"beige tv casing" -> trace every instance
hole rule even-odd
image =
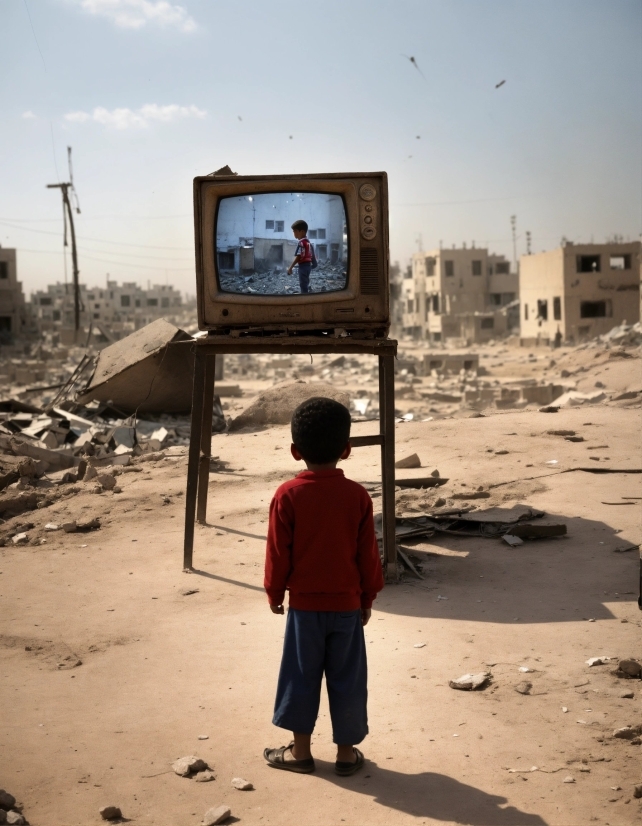
[[[386,337],[389,326],[388,188],[386,172],[254,176],[220,175],[199,176],[194,179],[194,208],[198,321],[199,329],[221,334],[248,332],[333,332],[340,328],[351,335],[362,334],[367,337]],[[271,192],[318,192],[342,195],[346,216],[348,243],[347,284],[342,291],[281,296],[256,294],[234,294],[220,290],[215,236],[218,207],[222,198]]]

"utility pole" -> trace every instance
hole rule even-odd
[[[517,272],[517,264],[516,241],[516,215],[511,215],[510,219],[511,225],[512,234],[513,250],[513,257],[514,271]]]
[[[74,301],[74,343],[77,343],[78,333],[80,326],[80,303],[79,276],[75,230],[73,218],[73,211],[69,195],[70,190],[75,197],[76,207],[76,212],[80,215],[80,210],[73,182],[73,176],[71,162],[71,147],[68,147],[69,182],[47,185],[47,188],[57,188],[61,190],[63,201],[63,213],[67,216],[69,220],[71,238],[73,273]],[[64,246],[68,246],[66,231],[66,223],[65,221]]]
[[[531,233],[530,231],[526,231],[526,239],[527,255],[531,255]]]

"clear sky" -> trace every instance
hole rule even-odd
[[[81,280],[90,285],[104,282],[106,274],[118,280],[173,284],[188,293],[194,293],[192,202],[192,178],[227,164],[241,174],[387,170],[390,184],[391,257],[404,263],[416,249],[475,243],[512,256],[510,215],[517,215],[518,254],[525,252],[525,231],[531,231],[533,252],[558,246],[562,235],[574,241],[601,241],[616,233],[635,241],[642,227],[642,3],[638,0],[329,0],[301,1],[143,0],[1,0],[0,9],[2,40],[0,159],[0,244],[19,248],[19,275],[27,292],[63,277],[61,194],[44,186],[67,178],[66,146],[73,146],[74,176],[82,211],[77,220]]]

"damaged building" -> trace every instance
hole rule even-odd
[[[17,261],[16,250],[11,248],[4,248],[0,246],[0,344],[11,344],[15,338],[25,332],[27,324],[27,317],[22,285],[17,279]]]
[[[520,297],[521,334],[520,341],[523,346],[546,345],[553,341],[576,343],[601,335],[625,322],[632,324],[640,320],[640,242],[604,244],[566,244],[558,249],[522,257],[520,263],[521,286]]]
[[[503,256],[489,253],[485,248],[442,248],[413,255],[412,264],[405,276],[402,287],[403,333],[432,342],[442,342],[447,339],[459,339],[468,343],[480,343],[503,335],[519,324],[516,304],[519,294],[519,275],[511,270],[510,262]]]

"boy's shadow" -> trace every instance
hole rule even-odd
[[[352,777],[342,778],[334,774],[334,764],[316,759],[317,773],[310,777],[317,777],[358,793],[369,795],[379,804],[411,815],[450,823],[454,822],[471,826],[546,826],[546,821],[538,815],[526,813],[512,806],[505,806],[507,798],[490,794],[445,775],[432,772],[424,772],[417,774],[406,774],[381,767],[367,759],[364,768]]]

